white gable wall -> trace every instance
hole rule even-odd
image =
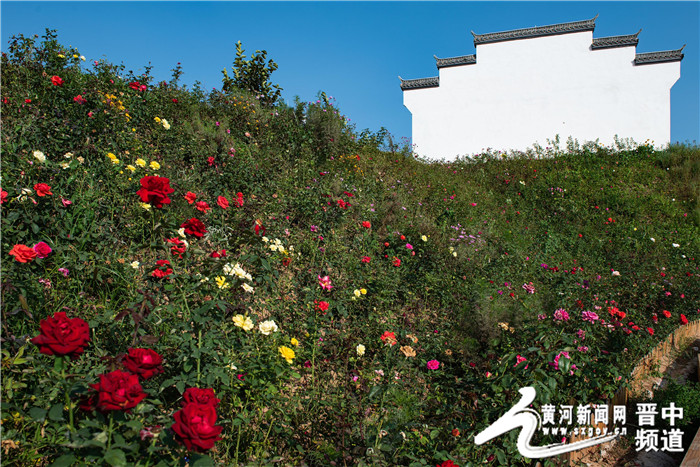
[[[546,147],[546,140],[559,136],[562,142],[570,136],[581,142],[599,139],[602,144],[612,145],[615,135],[642,143],[649,139],[660,145],[670,142],[670,87],[680,78],[680,61],[634,66],[635,46],[590,50],[593,39],[591,30],[574,33],[482,44],[477,45],[477,63],[439,69],[439,87],[404,90],[404,104],[412,113],[413,142],[419,155],[432,158],[452,160],[457,156],[475,154],[487,148],[498,150],[526,149],[536,143]]]

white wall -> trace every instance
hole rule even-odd
[[[429,158],[453,160],[459,155],[476,154],[487,148],[497,150],[526,149],[536,143],[546,147],[546,140],[558,135],[563,143],[570,135],[581,143],[598,139],[602,144],[611,145],[615,135],[642,143],[650,138],[657,146],[670,142],[670,89],[680,76],[680,61],[634,66],[635,46],[591,50],[592,31],[558,35],[476,45],[477,64],[448,67],[439,69],[440,87],[403,90],[404,104],[412,113],[412,138],[418,154]]]

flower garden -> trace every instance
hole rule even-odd
[[[539,403],[603,403],[625,384],[634,364],[672,331],[700,318],[700,149],[680,144],[659,152],[649,144],[608,148],[593,144],[546,147],[509,155],[489,151],[465,162],[428,162],[393,144],[384,132],[357,131],[323,92],[315,102],[282,103],[270,87],[237,87],[225,74],[225,91],[186,87],[179,82],[183,69],[176,65],[169,81],[155,82],[149,68],[139,75],[103,60],[88,60],[48,31],[44,37],[15,37],[2,55],[2,451],[5,465],[412,465],[535,465],[517,453],[517,429],[480,446],[473,438],[519,400],[518,388],[535,386]],[[687,408],[685,420],[697,429],[700,415]],[[244,61],[239,43],[238,69],[261,61]],[[537,443],[559,442],[542,436]]]

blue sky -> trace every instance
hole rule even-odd
[[[446,57],[476,53],[470,32],[483,33],[589,19],[599,13],[593,37],[636,33],[641,28],[637,53],[677,49],[686,44],[680,79],[671,90],[672,141],[700,142],[700,2],[692,2],[254,2],[34,2],[2,1],[0,5],[2,50],[6,51],[9,38],[14,34],[42,34],[47,27],[58,30],[60,43],[76,47],[90,60],[104,58],[138,72],[150,62],[156,79],[169,79],[173,67],[180,61],[185,72],[181,81],[189,85],[199,80],[207,90],[221,85],[221,69],[232,66],[236,41],[241,40],[247,52],[263,48],[279,66],[271,80],[283,87],[283,98],[290,104],[295,95],[308,102],[321,90],[334,97],[341,111],[358,129],[386,127],[397,139],[411,136],[411,114],[405,107],[397,76],[407,79],[438,75],[433,56]]]

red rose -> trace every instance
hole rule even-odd
[[[227,209],[229,206],[229,202],[226,197],[222,196],[219,196],[217,199],[217,204],[223,209]]]
[[[78,95],[73,98],[74,102],[81,105],[85,103],[87,101],[81,96],[83,95]]]
[[[122,362],[126,370],[139,376],[144,379],[147,379],[155,375],[164,371],[162,365],[162,357],[157,353],[150,349],[136,349],[130,348],[127,355],[124,356]]]
[[[183,241],[176,237],[172,237],[174,238],[166,239],[166,242],[172,244],[171,249],[171,255],[177,255],[182,260],[182,255],[186,250],[186,245]]]
[[[385,331],[381,337],[381,339],[384,343],[388,343],[391,346],[397,344],[397,340],[394,332]]]
[[[1,193],[0,204],[5,204],[3,203],[7,202],[8,192],[4,190],[1,190],[0,193]]]
[[[328,303],[324,301],[319,301],[321,302],[317,302],[317,307],[320,311],[324,311],[325,312],[329,307],[329,303]]]
[[[198,201],[200,202],[196,202],[195,205],[196,209],[200,211],[205,213],[209,210],[211,209],[207,203],[203,201]]]
[[[684,314],[680,314],[680,321],[682,325],[684,325],[688,324],[688,320],[687,318]]]
[[[236,203],[237,207],[241,207],[244,205],[244,201],[243,194],[240,192],[238,192],[237,195]]]
[[[29,262],[34,259],[38,255],[34,249],[22,244],[17,244],[10,250],[9,254],[15,257],[18,262],[25,263]]]
[[[89,385],[98,392],[97,404],[97,408],[102,411],[119,410],[128,410],[138,405],[146,396],[141,386],[137,375],[117,370],[110,373],[100,375],[100,383]]]
[[[201,220],[196,218],[192,218],[182,224],[181,227],[185,229],[185,233],[191,235],[201,238],[207,232],[205,227]]]
[[[225,248],[220,251],[213,251],[210,255],[210,257],[214,258],[218,258],[225,257],[227,256]]]
[[[140,83],[138,81],[134,81],[129,83],[129,87],[130,87],[134,90],[139,90]]]
[[[398,267],[400,267],[401,264],[401,260],[399,258],[395,257],[393,257],[393,263],[392,261],[393,266]]]
[[[168,178],[155,176],[146,176],[140,180],[142,188],[137,193],[141,198],[144,203],[148,203],[158,208],[162,208],[164,204],[170,204],[171,199],[167,196],[175,191],[170,186],[170,182]]]
[[[35,251],[37,256],[42,259],[47,257],[52,251],[51,247],[49,245],[42,241],[43,242],[39,242],[33,246],[33,250]]]
[[[207,160],[209,166],[214,166],[215,164],[215,158],[213,156],[209,156]]]
[[[203,389],[197,388],[189,388],[184,391],[182,405],[185,406],[191,404],[195,404],[208,405],[215,409],[218,405],[221,399],[216,398],[213,388],[207,388]]]
[[[185,445],[187,449],[202,452],[211,449],[214,445],[216,441],[222,439],[219,435],[224,427],[215,426],[217,418],[216,410],[214,406],[195,403],[185,405],[185,406],[174,414],[175,423],[170,427],[175,433],[178,440]]]
[[[169,267],[171,263],[167,260],[158,260],[156,263],[157,267],[152,273],[152,277],[160,278],[164,278],[173,273],[173,269]]]
[[[55,86],[62,86],[63,84],[63,79],[58,76],[53,76],[51,79],[52,84]]]
[[[371,223],[368,221],[363,221],[362,223],[362,227],[367,228],[367,229],[371,228]]]
[[[370,263],[371,259],[369,256],[363,256],[361,260],[362,263]]]
[[[90,339],[90,332],[88,324],[83,320],[79,318],[68,319],[65,312],[57,312],[51,317],[40,321],[41,334],[30,341],[38,347],[41,353],[48,355],[54,355],[61,356],[68,355],[76,359],[84,350],[87,346]]]
[[[184,196],[186,200],[187,200],[189,204],[193,204],[195,202],[197,195],[194,193],[188,191]]]
[[[47,195],[52,195],[51,191],[51,187],[45,183],[39,183],[34,185],[34,189],[39,197],[43,197]]]
[[[265,235],[266,230],[261,221],[259,219],[255,221],[255,225],[254,230],[256,235]]]
[[[671,313],[667,310],[663,310],[662,312],[664,316],[664,317],[669,318],[671,317]]]

